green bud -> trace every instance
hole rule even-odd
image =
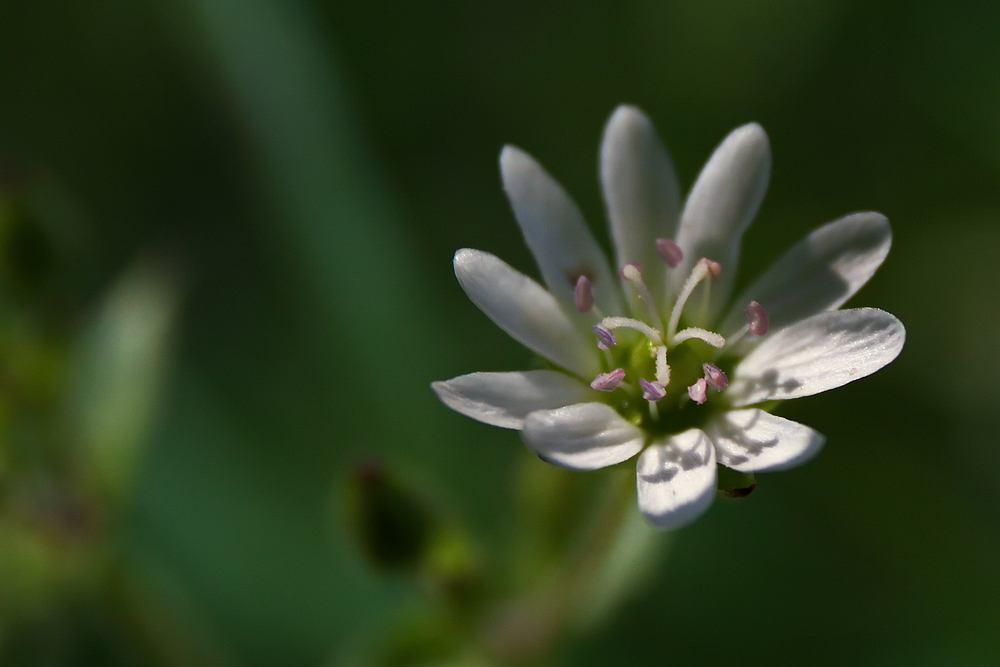
[[[433,525],[429,510],[414,493],[391,474],[378,459],[363,459],[356,464],[351,479],[351,510],[353,527],[359,546],[372,563],[382,569],[415,569],[422,563],[427,552]]]

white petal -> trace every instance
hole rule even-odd
[[[706,257],[722,264],[722,275],[712,282],[708,319],[704,322],[693,322],[701,327],[714,320],[728,299],[737,269],[739,251],[743,233],[749,225],[765,194],[770,174],[771,156],[767,135],[759,125],[752,123],[738,128],[731,132],[715,151],[701,172],[686,201],[676,242],[685,254],[684,261],[671,273],[674,292],[678,290],[697,260]]]
[[[593,378],[600,370],[598,351],[594,340],[575,327],[551,294],[533,280],[517,271],[492,254],[476,250],[462,249],[456,252],[454,260],[455,273],[461,285],[471,300],[493,321],[516,340],[555,364],[583,378]]]
[[[735,368],[730,386],[726,393],[736,408],[768,400],[780,400],[808,396],[837,387],[871,374],[893,361],[902,349],[905,338],[904,325],[891,314],[877,309],[862,308],[821,313],[770,335]]]
[[[596,393],[582,382],[563,373],[547,370],[533,370],[517,372],[479,372],[456,377],[446,381],[433,382],[431,386],[442,402],[455,411],[484,423],[500,427],[521,430],[523,426],[525,417],[534,411],[561,407],[594,399]]]
[[[674,239],[678,226],[680,194],[676,176],[670,157],[658,137],[650,119],[636,107],[624,105],[618,107],[605,126],[600,155],[600,177],[614,244],[616,249],[616,266],[620,267],[629,262],[637,262],[643,266],[643,277],[655,297],[662,298],[666,266],[655,250],[655,239],[660,238]]]
[[[747,323],[742,309],[752,300],[759,302],[767,312],[772,332],[817,313],[838,308],[859,290],[870,278],[885,259],[891,244],[891,230],[887,219],[879,213],[864,212],[846,216],[816,229],[786,253],[737,298],[719,330],[727,337]]]
[[[572,405],[556,409],[533,412],[526,417],[522,435],[527,445],[545,460],[571,469],[588,470],[606,467],[629,459],[642,449],[644,442],[643,431],[623,418],[613,409],[607,405],[595,402]]]
[[[620,312],[619,288],[609,269],[605,255],[593,237],[577,206],[562,188],[530,155],[513,146],[505,146],[500,155],[501,174],[506,192],[527,244],[535,258],[547,286],[552,293],[569,308],[574,308],[574,290],[577,278],[583,273],[592,282],[596,304],[606,312]]]
[[[711,421],[705,430],[715,445],[718,463],[743,472],[756,472],[788,469],[805,462],[817,454],[825,442],[825,436],[802,424],[773,415],[758,409],[744,409],[727,412]]]
[[[692,521],[702,514],[711,505],[716,489],[716,463],[714,446],[706,434],[698,429],[690,429],[647,447],[637,462],[637,475],[638,506],[650,523],[661,528],[677,528]]]

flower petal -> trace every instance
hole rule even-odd
[[[505,146],[500,155],[501,174],[506,192],[527,244],[535,258],[548,289],[569,308],[574,308],[574,289],[579,275],[586,275],[592,283],[596,304],[606,312],[620,312],[620,301],[618,287],[609,269],[605,255],[593,237],[577,206],[562,188],[530,155],[513,146]]]
[[[905,327],[895,316],[877,309],[862,308],[821,313],[770,335],[735,368],[730,386],[726,394],[736,408],[768,400],[781,400],[807,396],[838,387],[871,374],[893,361],[902,349],[905,338]]]
[[[637,461],[637,484],[639,508],[650,523],[660,528],[677,528],[692,521],[702,514],[711,505],[716,489],[716,467],[715,450],[709,437],[699,429],[690,429],[647,447]]]
[[[742,235],[754,216],[765,194],[770,174],[771,156],[767,135],[757,123],[750,123],[732,131],[718,147],[701,172],[686,201],[676,242],[684,252],[684,261],[671,273],[673,290],[677,292],[696,262],[703,256],[722,264],[722,274],[712,281],[711,296],[706,321],[694,322],[694,326],[705,326],[719,315],[722,307],[727,303],[736,272]]]
[[[623,418],[613,409],[607,405],[595,402],[572,405],[556,409],[533,412],[526,417],[522,435],[527,445],[545,460],[571,469],[588,470],[610,466],[629,459],[642,449],[644,442],[643,431]]]
[[[455,253],[454,264],[456,276],[469,298],[493,321],[516,340],[555,364],[583,378],[593,378],[600,370],[598,351],[593,340],[574,325],[549,292],[533,280],[517,271],[492,254],[472,249],[462,249]]]
[[[595,392],[580,381],[561,372],[546,370],[532,370],[517,372],[480,372],[459,376],[446,381],[433,382],[431,386],[442,402],[455,411],[484,423],[499,427],[519,430],[523,428],[525,418],[529,413],[539,410],[557,408],[594,399]]]
[[[600,155],[600,177],[613,240],[616,250],[616,267],[631,262],[642,264],[644,280],[657,300],[662,299],[665,265],[655,251],[656,238],[673,239],[677,231],[680,199],[678,183],[672,163],[649,118],[635,106],[622,105],[617,108],[605,126]]]
[[[891,244],[891,230],[887,219],[879,213],[865,212],[849,215],[819,227],[787,252],[737,298],[719,331],[727,337],[746,324],[743,308],[751,301],[758,301],[768,314],[771,330],[775,331],[817,313],[838,308],[859,290],[870,278],[885,259]]]
[[[805,462],[817,454],[825,442],[825,436],[802,424],[773,415],[758,409],[746,409],[727,412],[711,421],[705,429],[714,444],[718,462],[730,468],[743,472],[761,472],[787,469]]]

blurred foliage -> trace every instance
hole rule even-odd
[[[425,596],[413,602],[384,634],[340,657],[340,664],[391,667],[437,664],[542,666],[564,658],[566,644],[606,622],[651,574],[670,536],[650,530],[634,505],[634,471],[627,464],[589,477],[539,463],[536,457],[524,455],[518,467],[513,505],[509,510],[513,520],[512,533],[502,546],[485,555],[473,542],[470,533],[457,524],[445,505],[436,506],[427,499],[431,494],[371,457],[356,464],[349,486],[349,516],[361,553],[381,571],[407,572],[420,586]]]
[[[827,434],[827,450],[801,470],[760,477],[750,498],[716,505],[639,578],[640,594],[619,611],[580,621],[568,664],[840,664],[980,665],[1000,660],[998,452],[1000,352],[986,344],[1000,328],[1000,281],[990,257],[1000,249],[1000,76],[1000,6],[975,0],[612,2],[372,2],[181,0],[172,3],[55,1],[0,7],[0,164],[0,189],[0,470],[5,518],[0,523],[0,614],[9,664],[142,664],[145,655],[256,665],[347,663],[389,633],[399,632],[399,655],[456,635],[446,612],[434,615],[417,579],[372,569],[353,545],[350,523],[330,508],[331,484],[349,478],[359,455],[426,470],[450,516],[486,563],[502,552],[532,566],[506,574],[506,591],[533,590],[573,541],[570,520],[606,480],[601,472],[568,479],[524,455],[515,435],[467,421],[437,404],[426,385],[464,372],[525,367],[524,352],[468,303],[450,272],[450,254],[463,245],[489,250],[530,274],[535,271],[500,189],[495,157],[505,141],[537,156],[575,197],[600,238],[605,239],[595,160],[601,125],[618,102],[638,103],[654,119],[686,186],[727,130],[753,119],[768,129],[775,157],[771,189],[745,243],[741,280],[747,280],[814,226],[854,210],[879,209],[892,220],[896,241],[887,263],[854,303],[886,308],[907,323],[908,344],[898,362],[865,381],[785,407],[782,412]],[[160,300],[164,274],[129,268],[138,256],[182,258],[188,281],[176,365],[129,348],[167,320],[114,314],[114,308],[176,307],[176,291]],[[161,413],[116,414],[155,395],[145,381],[173,369]],[[104,359],[127,359],[136,391],[115,388]],[[516,607],[505,618],[531,618],[532,608]],[[150,445],[124,457],[126,442]],[[140,633],[125,621],[150,618]]]
[[[76,224],[42,204],[51,195],[44,178],[10,166],[0,183],[0,254],[4,259],[0,289],[0,387],[0,664],[100,664],[206,665],[202,649],[182,650],[196,634],[185,628],[187,613],[162,602],[159,610],[149,609],[148,602],[161,597],[136,595],[136,584],[154,588],[147,577],[139,577],[122,536],[122,523],[131,512],[137,469],[151,430],[164,386],[179,296],[178,276],[162,260],[138,259],[91,307],[70,303],[54,278],[72,251],[48,230]],[[165,624],[171,624],[169,647],[157,645],[153,638]]]

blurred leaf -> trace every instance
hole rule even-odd
[[[169,359],[171,338],[179,303],[179,293],[175,278],[162,266],[148,262],[139,262],[128,270],[108,292],[89,326],[74,359],[69,400],[74,436],[79,438],[89,471],[96,476],[97,489],[117,500],[132,484],[136,465],[157,412]]]

